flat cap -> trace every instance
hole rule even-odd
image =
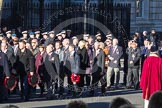
[[[42,35],[47,35],[48,33],[49,32],[46,32],[42,33]]]
[[[11,30],[9,31],[7,31],[6,34],[11,34]]]
[[[61,35],[63,34],[59,33],[55,36],[59,37],[57,36],[63,36]]]
[[[27,34],[29,32],[27,31],[23,31],[22,34]]]
[[[66,30],[67,32],[71,32],[71,30]]]
[[[73,39],[77,39],[76,35],[75,37],[74,35],[72,38],[73,41]]]
[[[95,37],[101,36],[101,34],[99,32],[98,35],[97,33]]]
[[[47,33],[49,34],[54,34],[55,32],[54,31],[50,31],[50,32]]]
[[[62,33],[60,34],[66,34],[66,31],[64,30],[60,32]]]
[[[89,37],[91,35],[87,34],[82,35],[85,37]]]

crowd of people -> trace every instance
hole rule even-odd
[[[57,34],[53,31],[41,33],[40,31],[25,31],[21,32],[9,31],[3,31],[0,35],[0,43],[1,48],[0,57],[1,70],[0,77],[0,88],[2,92],[0,92],[0,101],[8,100],[9,92],[5,87],[3,83],[4,79],[7,78],[9,79],[11,76],[15,76],[18,82],[14,88],[9,88],[13,90],[17,89],[21,91],[20,97],[25,101],[28,101],[30,98],[30,92],[36,89],[37,84],[33,84],[35,81],[29,81],[32,76],[36,76],[38,79],[38,85],[40,88],[40,95],[46,92],[46,99],[52,99],[54,95],[57,91],[60,96],[65,92],[65,82],[67,82],[68,93],[71,93],[74,97],[82,95],[82,88],[87,87],[91,87],[87,91],[89,96],[94,96],[95,90],[98,86],[98,82],[102,83],[101,84],[101,92],[104,96],[107,90],[111,90],[111,88],[117,89],[119,88],[120,74],[120,60],[124,53],[127,55],[124,61],[128,61],[125,67],[127,66],[125,89],[134,89],[136,90],[140,88],[139,69],[141,66],[143,70],[144,61],[152,54],[154,54],[160,58],[162,54],[162,42],[159,35],[153,29],[150,34],[145,31],[141,34],[137,32],[129,39],[128,46],[125,51],[121,46],[118,45],[118,40],[112,33],[106,34],[106,40],[103,41],[103,37],[101,33],[97,33],[95,36],[91,36],[88,34],[84,34],[80,37],[72,36],[72,30],[64,30]],[[142,88],[145,83],[146,81],[141,82]],[[161,80],[161,76],[159,76],[159,81]],[[141,78],[145,79],[145,75]],[[153,93],[151,90],[151,94]]]

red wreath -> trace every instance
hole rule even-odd
[[[29,73],[27,77],[28,83],[29,85],[33,87],[37,86],[40,81],[40,77],[39,74],[35,73],[33,74],[35,75],[31,76]],[[38,79],[36,83],[35,84],[31,83],[31,77],[35,76],[38,78]]]
[[[80,80],[80,75],[77,75],[73,73],[71,75],[71,80],[74,84],[75,81],[77,84]]]
[[[5,87],[10,90],[12,90],[10,91],[14,90],[17,84],[17,81],[15,76],[11,75],[10,77],[5,77],[4,82]],[[7,85],[7,81],[11,79],[9,78],[13,78],[14,80],[15,81],[11,83],[14,83],[12,87],[10,87]]]

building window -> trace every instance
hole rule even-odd
[[[135,9],[136,13],[136,17],[142,17],[142,12],[143,0],[136,0],[135,6],[136,4]]]

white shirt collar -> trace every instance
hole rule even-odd
[[[2,52],[6,53],[7,52],[7,48],[5,51]]]

